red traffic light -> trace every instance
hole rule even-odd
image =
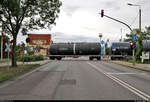
[[[4,44],[7,43],[7,40],[3,39],[5,40],[3,40]]]
[[[13,43],[14,41],[15,40],[11,40],[10,43]]]
[[[130,42],[130,46],[133,46],[135,44],[132,42]]]
[[[7,54],[7,52],[3,51],[3,55]]]
[[[101,17],[105,16],[104,15],[104,10],[102,8],[101,13]]]

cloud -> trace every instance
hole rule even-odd
[[[119,2],[115,0],[111,0],[113,1],[106,1],[102,3],[104,3],[104,7],[109,8],[113,8],[113,10],[116,10],[114,11],[119,10],[120,10],[120,5],[118,5]]]
[[[108,18],[106,17],[101,18],[100,13],[99,15],[101,9],[104,9],[104,13],[109,16],[115,18],[124,22],[128,24],[129,26],[133,22],[132,26],[132,29],[140,27],[139,26],[138,12],[139,8],[137,7],[132,7],[127,5],[127,3],[139,4],[142,5],[142,29],[146,26],[150,26],[150,22],[149,18],[150,12],[149,13],[150,5],[150,0],[62,0],[63,6],[62,4],[61,11],[59,17],[56,21],[56,26],[53,26],[52,30],[45,30],[35,31],[35,33],[38,32],[43,33],[43,34],[47,32],[51,34],[52,34],[52,39],[53,39],[58,42],[61,41],[61,42],[65,42],[70,41],[68,42],[75,41],[99,41],[98,35],[100,33],[104,34],[102,39],[106,41],[108,39],[110,39],[110,41],[118,41],[121,37],[120,33],[121,35],[120,28],[124,29],[123,33],[122,31],[123,38],[125,37],[126,33],[130,33],[130,30],[124,25]]]
[[[79,35],[81,36],[77,35],[70,35],[72,34],[68,35],[70,34],[65,34],[61,32],[55,32],[54,31],[52,40],[55,42],[99,42],[99,38],[97,37],[91,37],[83,36]]]
[[[67,16],[72,16],[74,12],[78,10],[80,7],[76,6],[66,6],[64,10],[66,12]]]

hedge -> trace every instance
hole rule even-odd
[[[23,56],[17,57],[17,60],[20,61],[28,62],[35,61],[39,61],[44,60],[43,56],[39,55],[27,55]]]

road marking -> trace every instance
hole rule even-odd
[[[123,81],[110,74],[108,74],[104,71],[102,70],[98,67],[88,62],[87,63],[98,71],[102,73],[108,77],[116,82],[126,88],[132,92],[145,100],[150,100],[150,96],[147,94],[137,89]]]
[[[146,75],[148,73],[113,73],[109,72],[106,74],[110,74],[119,75],[124,75],[135,74],[142,75]]]

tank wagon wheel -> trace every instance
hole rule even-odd
[[[98,56],[97,60],[101,60],[100,56],[99,58]]]
[[[49,57],[50,60],[55,60],[55,57]]]
[[[57,57],[57,60],[61,60],[63,58],[61,57]]]
[[[93,58],[91,57],[89,57],[89,60],[93,60]]]

